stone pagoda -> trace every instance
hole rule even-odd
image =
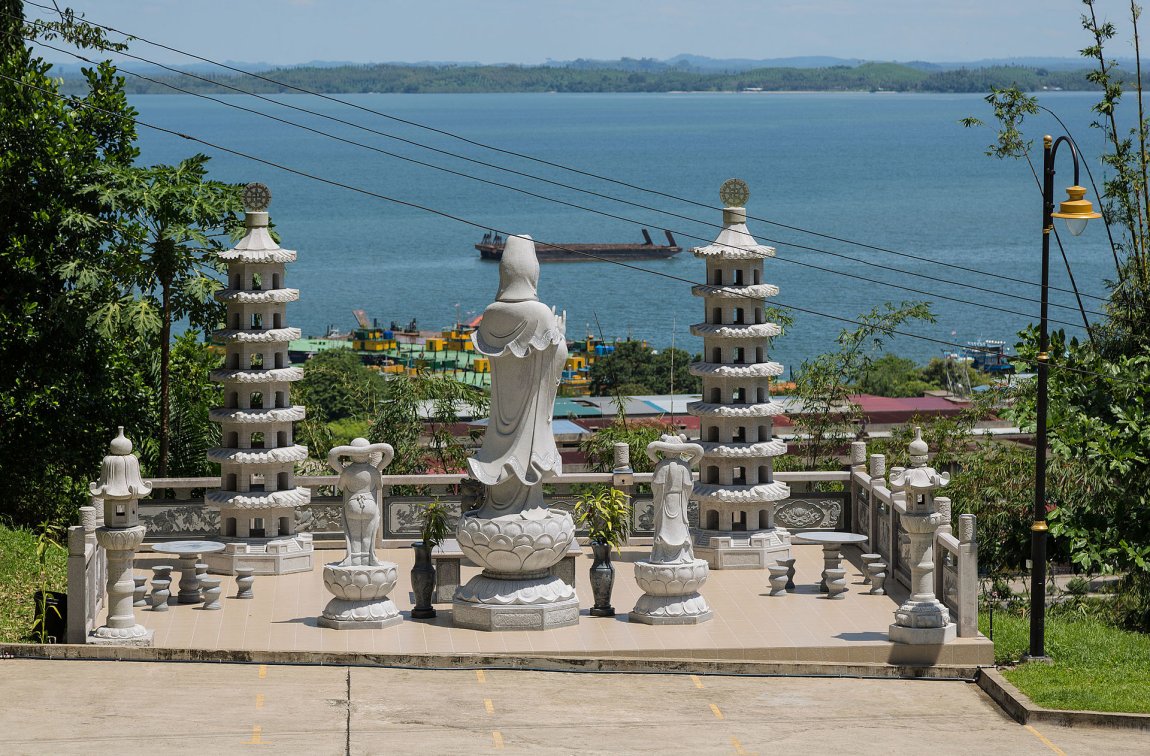
[[[715,569],[764,569],[777,560],[790,558],[790,534],[774,524],[775,506],[790,495],[788,486],[774,481],[772,459],[786,452],[786,443],[773,437],[773,417],[784,410],[769,399],[769,379],[782,374],[782,365],[766,360],[769,340],[780,333],[779,325],[765,321],[764,299],[778,294],[778,287],[763,282],[763,260],[775,256],[775,248],[759,245],[746,228],[745,203],[749,195],[745,182],[733,178],[723,184],[719,196],[724,203],[723,228],[712,244],[692,250],[695,256],[706,261],[706,284],[693,286],[693,294],[704,299],[706,321],[691,326],[691,333],[704,339],[703,361],[691,364],[691,373],[702,378],[702,399],[687,406],[689,413],[700,418],[700,441],[704,452],[693,494],[699,505],[699,528],[695,534],[695,552]]]
[[[206,504],[220,512],[220,537],[227,545],[225,551],[204,556],[212,572],[232,575],[236,567],[252,567],[256,574],[281,574],[312,570],[313,547],[310,534],[295,533],[295,509],[310,502],[310,489],[295,486],[294,465],[307,458],[307,448],[293,443],[293,422],[304,419],[304,407],[290,404],[290,385],[303,377],[303,369],[289,366],[288,352],[289,341],[300,338],[300,329],[285,326],[286,303],[298,300],[299,290],[284,288],[285,264],[296,260],[296,252],[283,249],[269,235],[267,210],[271,194],[263,184],[249,184],[243,192],[247,233],[235,247],[219,256],[227,265],[227,287],[216,294],[216,298],[227,305],[227,326],[216,334],[226,347],[225,365],[210,376],[224,386],[224,407],[213,409],[210,418],[222,426],[222,446],[208,451],[208,458],[221,466],[221,488],[206,495]]]

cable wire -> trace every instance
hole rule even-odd
[[[658,190],[652,189],[515,151],[491,145],[451,132],[343,100],[336,97],[278,80],[123,31],[115,27],[81,18],[82,22],[141,42],[290,90],[327,100],[393,121],[451,138],[473,146],[530,161],[569,172],[714,211],[720,209],[712,205]],[[1031,286],[1040,287],[1041,283],[998,274],[860,242],[786,224],[762,217],[748,215],[749,219],[835,241],[902,257]],[[621,202],[627,201],[575,187],[568,188]],[[59,10],[53,7],[27,0],[25,4],[54,12]],[[1078,294],[1075,290],[1049,285],[1049,290]],[[1080,295],[1099,301],[1107,301],[1107,297],[1083,293]],[[212,85],[233,88],[220,82],[207,79]],[[822,250],[791,244],[796,247],[818,252]],[[549,180],[527,174],[520,174],[542,181]],[[187,72],[178,71],[182,75],[201,78]],[[649,208],[654,211],[673,215],[667,211]],[[776,245],[786,243],[767,239]],[[497,170],[511,170],[494,165]],[[973,288],[979,288],[969,284],[960,284]],[[1052,305],[1069,308],[1064,305]]]
[[[77,107],[83,108],[203,145],[298,176],[425,212],[480,229],[490,229],[489,225],[480,223],[440,210],[386,195],[313,174],[238,150],[214,143],[210,141],[92,105],[77,98],[35,85],[0,72],[0,78],[27,88],[38,91]],[[568,248],[540,240],[541,244],[627,268],[695,286],[698,282],[670,274]],[[961,344],[892,328],[880,328],[881,333],[891,336],[900,335],[945,346],[971,351],[994,352],[990,349]],[[773,304],[782,308],[858,326],[866,325],[856,319],[833,315],[773,300]],[[1087,370],[1051,365],[1053,368],[1114,381],[1113,377]],[[1114,382],[1150,389],[1150,384],[1132,381],[1119,380]],[[739,293],[737,295],[762,304],[763,298]],[[517,235],[500,229],[494,230],[512,236]]]
[[[117,68],[123,73],[164,86],[176,91],[211,101],[218,104],[265,118],[334,140],[373,151],[387,156],[460,177],[524,194],[531,197],[633,224],[645,225],[640,221],[540,194],[514,186],[486,179],[395,153],[377,147],[352,140],[266,113],[189,90],[122,68]],[[778,260],[869,283],[898,289],[912,293],[1027,318],[1033,317],[1030,314],[994,305],[982,303],[837,270],[781,256]],[[93,61],[83,55],[37,41],[42,47],[66,54],[94,65]],[[856,262],[863,262],[847,255],[766,239],[774,243],[822,252]],[[942,281],[961,286],[969,285],[880,265],[876,266],[897,272]],[[675,233],[687,238],[709,243],[706,238],[676,230]],[[1070,327],[1078,327],[1076,323],[1051,318],[1049,322]],[[286,106],[315,115],[323,115],[310,110]],[[1074,309],[1068,306],[1050,302],[1051,306]],[[266,97],[251,95],[259,99],[278,104]],[[1013,297],[1005,293],[982,289],[1006,297]],[[723,228],[719,224],[705,223],[716,228]],[[706,223],[695,219],[685,218],[694,222]],[[1030,301],[1039,301],[1024,297],[1016,297]],[[1093,313],[1103,317],[1103,313]]]

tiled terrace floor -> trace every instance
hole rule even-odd
[[[628,547],[615,561],[617,573],[612,602],[619,614],[614,618],[590,618],[589,553],[577,559],[577,591],[584,609],[579,625],[541,632],[482,632],[452,627],[451,604],[437,604],[438,616],[435,620],[410,620],[411,549],[383,549],[379,557],[399,563],[400,581],[392,597],[406,618],[401,624],[380,630],[340,631],[318,627],[316,618],[330,597],[322,585],[321,564],[342,558],[342,551],[316,551],[313,572],[255,579],[255,600],[236,600],[234,577],[223,576],[223,611],[204,611],[197,605],[172,605],[166,613],[137,607],[137,621],[155,630],[155,647],[184,649],[386,654],[463,654],[784,662],[929,663],[969,666],[993,662],[992,647],[987,638],[962,638],[943,647],[919,647],[908,657],[908,647],[891,644],[885,638],[897,604],[906,593],[897,585],[892,596],[869,596],[861,582],[857,547],[843,549],[850,588],[843,600],[826,600],[816,588],[823,564],[821,547],[814,545],[794,546],[797,559],[796,592],[770,597],[766,570],[713,570],[702,592],[714,611],[714,620],[695,626],[650,626],[626,622],[626,614],[641,593],[634,581],[631,563],[648,555],[648,547]],[[150,573],[150,565],[174,562],[161,556],[141,552],[136,561],[137,574]],[[464,582],[479,569],[463,566]]]

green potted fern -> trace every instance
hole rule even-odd
[[[415,556],[414,564],[410,575],[415,602],[411,617],[420,619],[436,617],[436,611],[432,604],[436,581],[436,574],[431,551],[451,535],[451,510],[442,500],[436,498],[431,501],[418,505],[417,515],[421,531],[421,540],[412,544]]]
[[[587,529],[594,559],[590,572],[590,580],[594,597],[594,604],[590,611],[591,616],[614,616],[615,611],[610,602],[616,570],[611,562],[611,553],[627,542],[631,527],[630,497],[623,491],[615,488],[600,486],[578,494],[575,505],[575,513],[578,524]]]

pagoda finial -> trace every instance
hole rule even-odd
[[[266,185],[256,182],[245,184],[242,195],[243,205],[246,213],[259,212],[266,212],[269,206],[272,197],[270,189]]]
[[[719,194],[721,201],[728,207],[745,207],[746,203],[749,198],[749,188],[744,180],[736,178],[731,178],[722,184]]]

